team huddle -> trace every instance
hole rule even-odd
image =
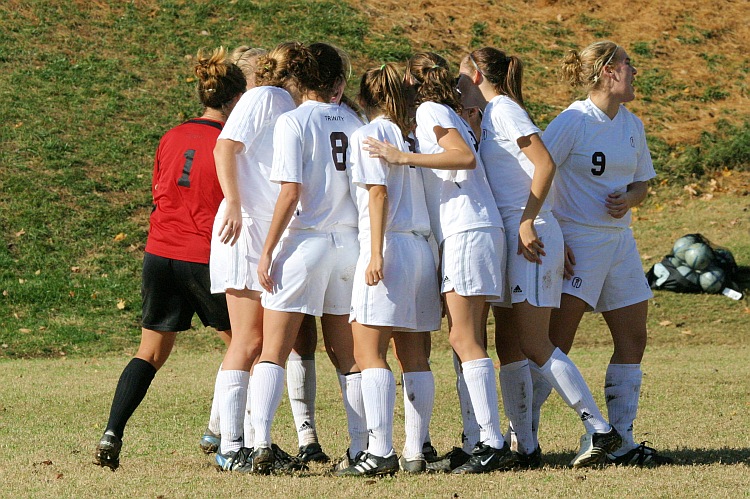
[[[152,187],[154,205],[142,276],[143,320],[141,345],[118,382],[107,427],[96,449],[94,464],[117,469],[125,425],[171,351],[177,332],[188,329],[194,313],[220,333],[228,348],[217,375],[210,421],[199,444],[221,470],[262,474],[303,470],[308,462],[330,462],[318,439],[315,422],[317,316],[321,325],[326,351],[338,374],[350,445],[331,470],[338,477],[434,472],[465,474],[542,467],[543,459],[538,433],[541,406],[554,388],[580,419],[585,429],[571,466],[667,464],[672,460],[632,436],[642,377],[640,365],[645,348],[648,299],[652,297],[630,227],[630,209],[645,200],[648,182],[655,174],[641,121],[622,105],[634,99],[633,80],[637,72],[623,48],[607,40],[567,54],[561,69],[572,86],[585,88],[589,98],[573,103],[541,132],[523,104],[521,59],[487,46],[463,56],[457,77],[443,57],[427,52],[413,55],[402,69],[391,62],[364,72],[356,102],[343,94],[350,69],[346,53],[326,43],[282,43],[270,51],[240,47],[229,58],[223,49],[197,55],[196,74],[204,114],[169,131],[158,145]],[[443,314],[447,319],[463,426],[462,443],[442,456],[432,447],[429,430],[436,386],[430,367],[430,332],[439,330]],[[567,355],[584,312],[602,312],[615,344],[604,382],[608,419],[600,411],[581,373]],[[298,454],[291,456],[272,442],[271,428],[284,391],[285,378],[299,441]],[[386,359],[390,344],[401,369],[406,439],[399,456],[392,445],[396,382]],[[501,365],[499,379],[508,430],[501,430],[495,368],[487,352],[486,324],[490,309],[495,317],[495,344]]]

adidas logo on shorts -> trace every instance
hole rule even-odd
[[[517,285],[513,288],[512,292],[515,293],[521,293],[523,292],[519,285]]]

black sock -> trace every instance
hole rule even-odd
[[[125,425],[143,399],[157,371],[155,367],[147,361],[134,357],[124,369],[118,382],[111,408],[107,430],[113,432],[119,439],[123,436]]]

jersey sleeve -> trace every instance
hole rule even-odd
[[[467,130],[471,128],[448,106],[431,102],[424,102],[417,109],[416,118],[417,126],[422,128],[422,133],[426,135],[434,147],[427,148],[421,147],[421,153],[439,153],[444,150],[439,144],[434,129],[436,127],[440,127],[447,130],[454,129],[460,133],[464,125]],[[434,174],[443,180],[459,183],[465,181],[468,175],[467,170],[453,170],[433,169]],[[463,141],[467,142],[468,147],[473,150],[472,143],[471,145],[462,134]]]
[[[559,167],[566,161],[576,143],[576,138],[578,134],[582,132],[583,122],[585,117],[582,112],[571,109],[567,109],[551,121],[541,137],[544,143],[555,163]]]
[[[277,183],[286,182],[302,183],[303,174],[302,131],[298,123],[287,114],[280,116],[274,128],[273,143],[274,152],[270,180]]]
[[[503,101],[498,111],[492,113],[492,122],[499,135],[503,138],[516,143],[520,138],[529,136],[535,134],[541,134],[541,130],[532,122],[527,112],[510,99]]]
[[[258,132],[280,115],[295,108],[292,98],[287,92],[280,89],[265,87],[259,87],[245,93],[230,114],[218,139],[229,139],[243,144],[243,153],[253,149],[256,140],[258,140],[263,136]]]
[[[388,138],[381,127],[366,126],[359,129],[352,134],[352,146],[350,155],[352,182],[358,186],[363,187],[367,185],[386,185],[387,176],[389,168],[388,163],[381,159],[377,158],[371,158],[367,152],[363,148],[363,141],[368,137],[372,137],[382,141]]]

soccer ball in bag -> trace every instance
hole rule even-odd
[[[676,240],[673,247],[672,255],[684,261],[684,254],[688,247],[699,241],[692,235],[686,235]]]
[[[686,279],[690,282],[694,284],[699,285],[699,275],[691,268],[685,265],[680,265],[682,266],[677,267],[677,271]]]
[[[721,268],[711,265],[699,275],[699,280],[701,288],[707,293],[719,293],[723,289],[725,274]]]
[[[685,249],[683,259],[688,267],[700,271],[705,269],[713,262],[713,251],[707,244],[700,242],[692,244]]]

